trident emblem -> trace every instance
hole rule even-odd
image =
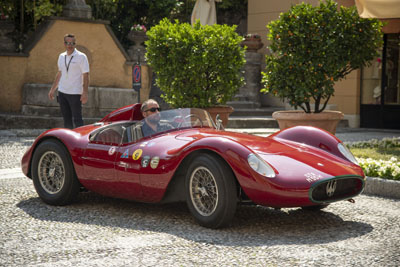
[[[326,193],[328,197],[332,197],[336,189],[337,182],[336,180],[334,181],[329,181],[326,186]]]

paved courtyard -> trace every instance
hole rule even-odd
[[[333,204],[321,212],[309,212],[298,209],[285,209],[279,210],[255,206],[240,206],[230,228],[219,230],[210,230],[197,225],[184,204],[162,205],[150,205],[102,197],[92,193],[81,194],[78,203],[63,207],[57,207],[46,205],[38,198],[31,181],[23,176],[19,169],[19,159],[34,139],[28,138],[9,137],[0,140],[0,266],[400,266],[400,201],[363,195],[356,197],[354,204],[346,201]]]

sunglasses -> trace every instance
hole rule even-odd
[[[144,111],[147,112],[149,111],[153,113],[157,111],[161,111],[162,110],[158,107],[159,108],[154,107],[152,108],[151,108],[147,110]]]
[[[67,45],[69,45],[73,46],[77,43],[73,42],[63,42]]]

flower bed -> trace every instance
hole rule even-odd
[[[363,158],[357,157],[358,162],[364,171],[365,175],[371,177],[378,177],[387,179],[400,180],[400,162],[397,157],[393,156],[389,160],[385,160],[379,159],[379,160],[368,158]],[[374,139],[369,141],[347,142],[345,144],[349,149],[354,148],[379,148],[381,149],[396,148],[400,147],[400,138],[385,138],[381,140]]]
[[[396,180],[400,180],[400,163],[396,157],[392,157],[389,161],[381,160],[375,160],[368,158],[357,158],[358,161],[360,165],[364,171],[365,175],[371,177],[377,177]]]

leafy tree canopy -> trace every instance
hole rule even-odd
[[[368,64],[378,55],[378,49],[382,44],[381,22],[376,19],[366,19],[360,18],[355,7],[347,8],[341,6],[338,10],[337,3],[331,0],[324,2],[320,1],[320,5],[315,7],[304,3],[292,6],[290,10],[281,14],[279,19],[271,22],[267,26],[269,33],[267,37],[271,41],[270,48],[272,54],[266,56],[266,69],[263,73],[263,82],[266,87],[260,91],[267,93],[270,92],[284,100],[288,100],[290,105],[295,108],[299,107],[308,113],[312,112],[311,103],[314,102],[314,112],[318,113],[324,110],[330,98],[334,93],[334,83],[342,79],[352,71]]]
[[[243,82],[243,78],[241,74],[241,69],[245,62],[243,48],[239,46],[242,39],[235,31],[235,26],[215,24],[211,26],[207,25],[201,25],[198,21],[193,27],[187,23],[171,22],[165,18],[157,25],[151,28],[147,33],[150,40],[146,41],[148,62],[156,74],[156,80],[157,84],[163,92],[162,98],[173,107],[196,107],[205,108],[224,104],[231,99]]]

